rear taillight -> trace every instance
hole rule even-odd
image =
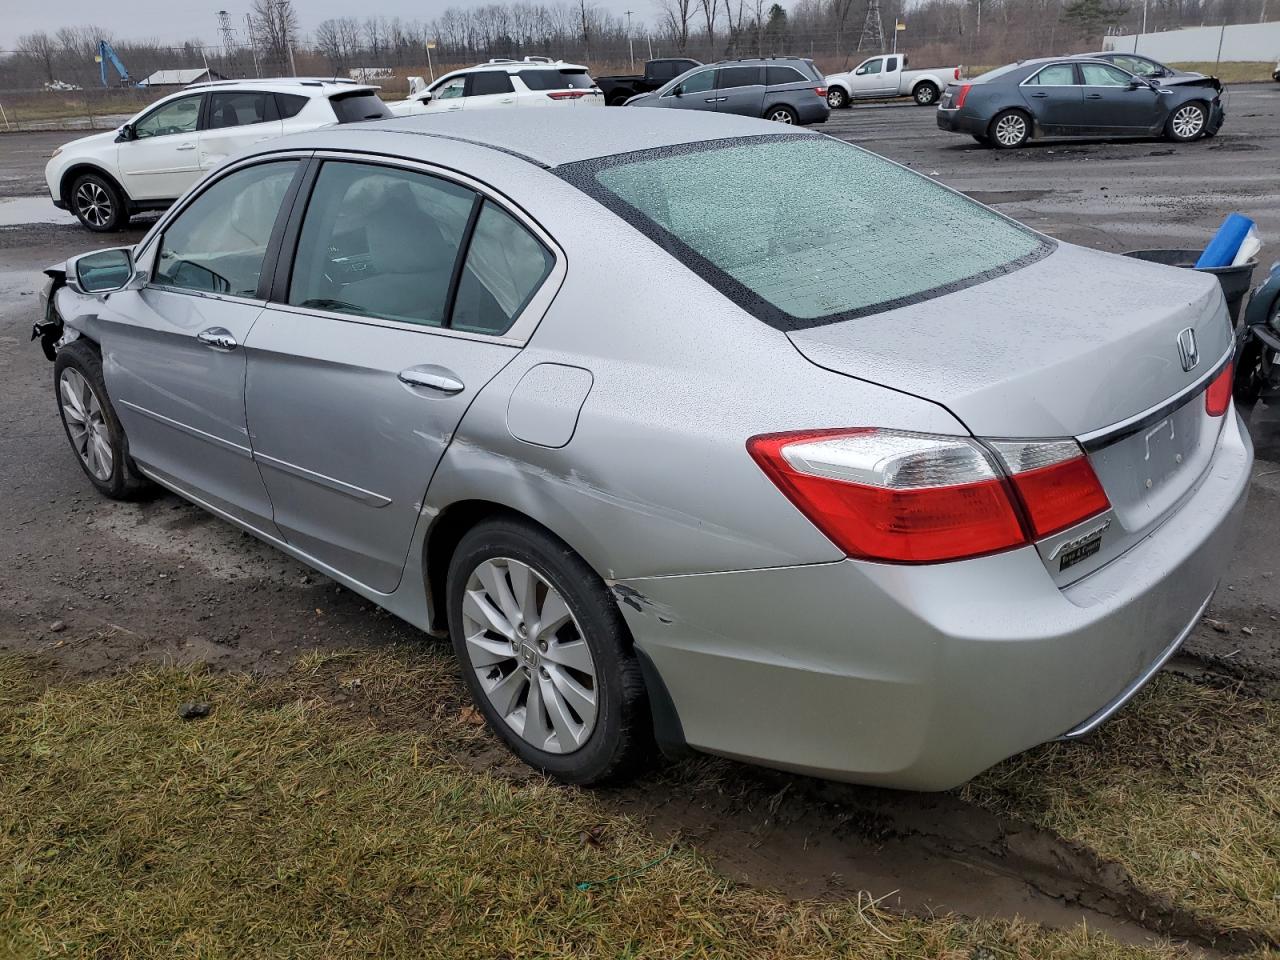
[[[971,88],[972,84],[962,84],[958,90],[953,105],[956,108],[963,107],[968,94]]]
[[[1205,392],[1205,406],[1207,414],[1212,417],[1219,417],[1224,415],[1229,407],[1232,394],[1234,363],[1229,361],[1222,371],[1211,382]]]
[[[953,72],[953,79],[958,81],[961,77],[961,67],[957,66]]]
[[[928,563],[975,557],[1024,545],[1106,510],[1110,504],[1076,441],[992,444],[1006,462],[1007,478],[987,447],[969,438],[925,435],[865,428],[762,435],[748,440],[748,451],[779,489],[836,545],[852,558],[901,563]]]
[[[819,86],[814,88],[815,93],[821,98],[826,98],[828,92],[827,87]]]
[[[1109,501],[1091,465],[1077,442],[1073,440],[1055,441],[992,441],[991,445],[1000,457],[1023,507],[1031,540],[1038,540],[1055,534],[1108,509]]]
[[[546,93],[548,97],[555,100],[577,99],[587,95],[591,91],[583,90],[568,90],[566,91],[558,91]]]

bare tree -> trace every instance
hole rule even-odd
[[[57,46],[53,38],[46,33],[42,31],[18,37],[17,46],[17,52],[38,64],[46,81],[51,82],[55,80],[55,72],[54,65]]]
[[[675,44],[680,52],[684,52],[688,45],[693,0],[654,0],[659,10],[663,26]]]
[[[291,0],[253,0],[251,7],[252,40],[267,61],[276,68],[280,75],[291,73],[292,51],[298,35],[298,19]]]

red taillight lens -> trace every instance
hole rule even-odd
[[[1026,539],[1004,483],[978,445],[964,438],[938,437],[863,429],[764,435],[748,440],[748,451],[781,491],[827,536],[851,557],[899,563],[940,562],[991,553],[1024,544]]]
[[[589,91],[581,90],[572,90],[570,91],[563,91],[549,92],[546,96],[554,100],[577,99],[587,95]]]
[[[1205,392],[1205,405],[1207,414],[1212,417],[1219,417],[1224,415],[1229,408],[1232,395],[1234,361],[1229,361],[1225,367],[1214,379],[1209,385]]]
[[[960,86],[952,105],[957,109],[963,107],[968,94],[971,88],[972,84],[964,84]]]
[[[825,99],[827,95],[828,91],[826,87],[820,86],[814,88],[815,93],[820,97]]]
[[[961,67],[957,66],[954,70],[953,75],[953,79],[958,80],[961,78]]]

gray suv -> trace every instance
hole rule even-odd
[[[826,99],[825,77],[810,59],[784,57],[735,60],[697,67],[672,80],[657,90],[631,98],[626,106],[656,107],[708,111],[763,118],[789,124],[810,124],[826,122],[830,112]]]

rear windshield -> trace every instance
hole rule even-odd
[[[556,171],[633,224],[740,305],[763,320],[782,329],[796,329],[849,319],[938,296],[1028,264],[1053,249],[1050,241],[949,189],[860,148],[823,136],[789,135],[745,138],[663,148],[567,165]],[[821,187],[840,183],[838,191]]]
[[[390,117],[391,112],[376,94],[369,92],[342,94],[331,97],[330,102],[339,123],[346,123]]]
[[[520,71],[518,75],[528,88],[535,91],[573,89],[589,89],[594,86],[594,82],[585,69],[537,69]]]

